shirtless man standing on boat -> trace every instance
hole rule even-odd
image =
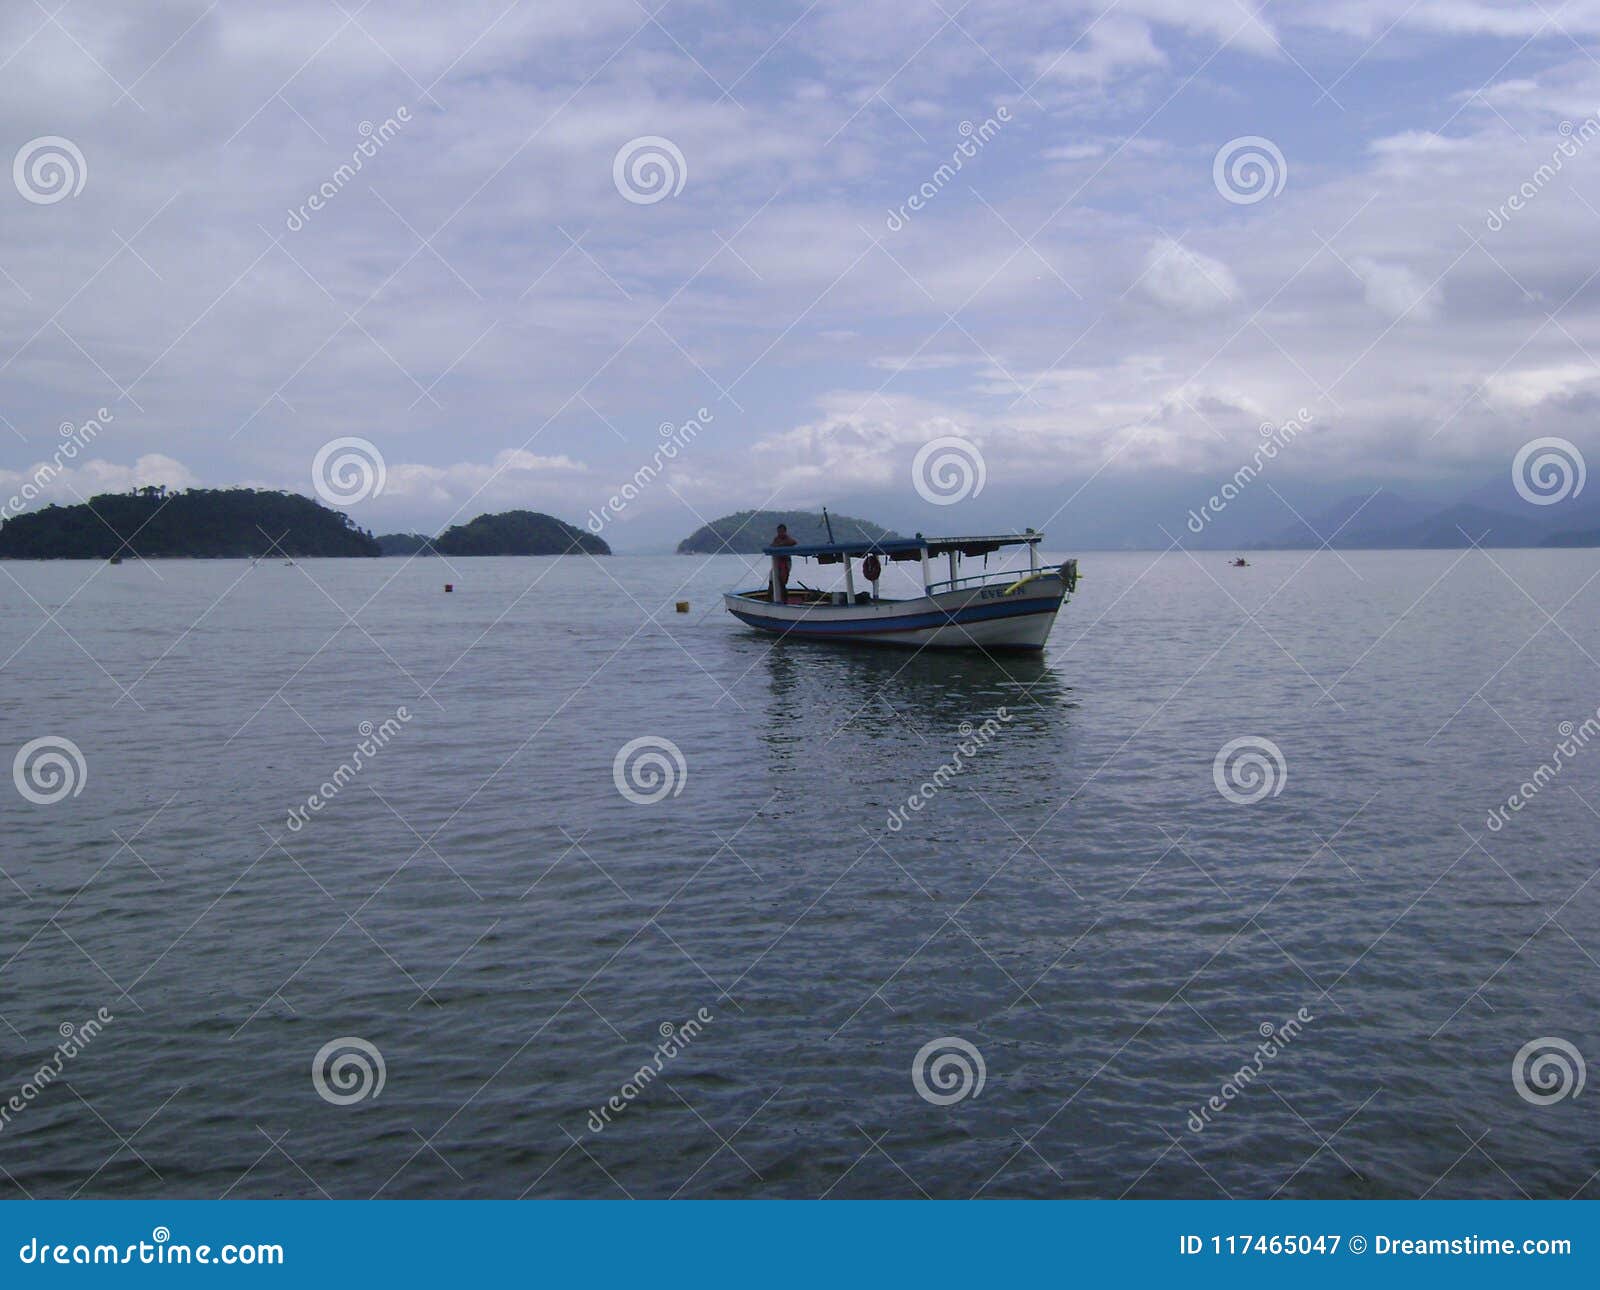
[[[792,562],[788,556],[776,556],[774,560],[774,570],[777,584],[775,601],[779,603],[787,603],[787,587]],[[796,541],[789,533],[785,524],[779,523],[771,546],[793,546],[798,545]]]

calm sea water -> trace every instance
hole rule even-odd
[[[5,758],[41,736],[70,740],[84,759],[79,793],[40,805],[5,783],[0,968],[0,1192],[41,1196],[1565,1196],[1600,1192],[1594,1090],[1541,1105],[1518,1094],[1513,1062],[1537,1038],[1600,1058],[1600,741],[1580,750],[1494,833],[1485,820],[1600,703],[1600,585],[1594,552],[1263,554],[1238,571],[1217,555],[1094,554],[1041,662],[871,652],[755,638],[722,613],[718,593],[742,580],[740,559],[213,562],[0,565]],[[373,1076],[318,1052],[354,1037]],[[61,1057],[61,1026],[110,1017]],[[930,798],[896,831],[887,819],[927,782]],[[345,779],[367,721],[376,751]]]

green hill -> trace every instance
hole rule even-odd
[[[371,534],[357,527],[348,515],[293,493],[251,489],[189,489],[180,493],[151,485],[122,494],[100,494],[79,505],[52,505],[11,518],[0,525],[0,559],[105,559],[115,556],[153,558],[239,558],[277,554],[296,557],[379,555],[379,545]]]
[[[436,554],[432,544],[434,540],[425,535],[414,533],[407,534],[394,533],[378,535],[376,539],[382,556],[431,555]]]
[[[758,554],[771,540],[779,523],[786,523],[791,534],[800,545],[820,544],[830,541],[821,513],[761,510],[740,512],[720,518],[698,529],[677,545],[678,554]],[[900,536],[869,521],[838,514],[829,514],[835,541],[893,539]]]
[[[511,555],[556,555],[574,553],[611,555],[609,546],[600,538],[546,514],[514,509],[505,513],[480,515],[467,524],[454,526],[432,542],[436,552],[448,556]]]

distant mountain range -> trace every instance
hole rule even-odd
[[[1488,547],[1580,547],[1600,545],[1600,496],[1583,493],[1546,506],[1525,501],[1508,480],[1483,487],[1459,502],[1441,508],[1435,503],[1420,503],[1383,488],[1367,495],[1347,497],[1333,506],[1306,516],[1273,536],[1247,544],[1257,549],[1299,549],[1319,547],[1325,539],[1331,547],[1342,549],[1454,549],[1477,544]]]
[[[678,544],[678,554],[759,554],[770,542],[779,523],[786,524],[791,535],[801,546],[837,541],[893,539],[900,535],[866,520],[830,513],[826,520],[831,524],[832,540],[821,513],[762,510],[740,512],[722,517],[698,529]]]

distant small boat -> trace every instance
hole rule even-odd
[[[1230,565],[1237,568],[1248,567],[1248,562],[1241,556],[1230,561]]]
[[[119,554],[109,557],[108,563],[112,565],[120,565],[123,561],[123,557]]]
[[[767,586],[725,594],[725,608],[744,624],[779,636],[925,648],[966,648],[1037,651],[1043,648],[1062,603],[1077,588],[1077,560],[1068,560],[1058,568],[1041,569],[1037,553],[1043,534],[1031,533],[932,539],[922,537],[763,548],[774,564]],[[781,601],[778,597],[777,559],[808,558],[820,564],[844,564],[844,588],[827,592],[792,586]],[[922,595],[899,598],[881,597],[877,588],[884,561],[921,563]],[[1027,547],[1030,567],[960,577],[960,557],[984,555],[1015,545]],[[863,573],[873,590],[856,592],[853,560],[864,560]],[[941,555],[947,559],[948,578],[935,582],[931,561]]]

